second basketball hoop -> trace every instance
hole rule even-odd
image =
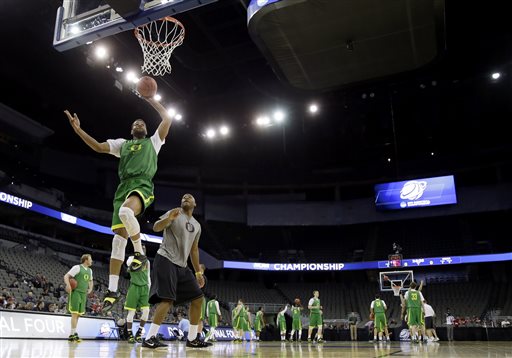
[[[171,55],[175,48],[183,44],[185,36],[185,29],[182,23],[173,17],[164,17],[164,18],[136,27],[134,31],[135,36],[138,40],[143,52],[144,62],[141,68],[143,73],[150,74],[154,76],[162,76],[171,72],[172,68],[170,62]]]

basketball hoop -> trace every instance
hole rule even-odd
[[[143,51],[144,63],[141,67],[143,72],[156,76],[161,76],[171,72],[172,68],[170,62],[170,58],[174,49],[182,44],[185,36],[185,29],[182,23],[173,17],[164,17],[164,18],[136,27],[134,33]]]

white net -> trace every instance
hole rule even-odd
[[[171,72],[172,68],[170,62],[170,58],[174,49],[182,44],[185,36],[185,30],[183,25],[177,20],[171,17],[166,17],[159,20],[154,21],[138,27],[134,29],[135,35],[138,40],[143,52],[144,62],[141,68],[142,72],[155,76],[162,76]]]

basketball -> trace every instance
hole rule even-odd
[[[374,317],[374,313],[370,313],[370,317],[369,315],[370,320],[374,320],[375,316]]]
[[[151,77],[147,76],[143,76],[137,83],[137,92],[143,97],[152,97],[156,95],[157,89],[157,84],[155,80]]]
[[[384,282],[385,281],[389,281],[389,277],[387,275],[383,275]]]
[[[301,304],[301,302],[299,298],[295,298],[294,302],[296,306],[300,306]]]
[[[70,278],[69,281],[71,288],[71,290],[74,290],[77,286],[78,284],[76,279],[72,278]]]

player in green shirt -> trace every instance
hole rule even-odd
[[[67,341],[75,342],[79,342],[81,341],[76,331],[76,329],[79,317],[85,313],[87,296],[93,289],[93,275],[90,267],[93,262],[90,254],[84,254],[81,258],[81,264],[73,266],[64,276],[64,281],[66,286],[65,290],[69,294],[68,301],[68,309],[71,314],[71,331]],[[72,290],[69,279],[73,277],[77,282],[77,287]]]
[[[323,326],[321,313],[322,307],[320,304],[319,291],[315,290],[313,293],[313,297],[309,300],[308,304],[308,308],[310,311],[310,320],[308,332],[308,342],[311,342],[311,335],[314,328],[317,327],[317,331],[318,343],[323,343],[322,324]]]
[[[377,333],[380,340],[389,340],[389,335],[387,326],[386,313],[387,307],[385,301],[380,299],[380,295],[376,293],[375,298],[371,303],[370,310],[370,314],[374,316],[374,341],[377,341]],[[385,333],[385,337],[383,337],[383,332]]]
[[[286,304],[283,309],[283,310],[278,313],[277,315],[276,324],[280,332],[281,340],[281,341],[285,341],[286,339],[286,329],[287,331],[285,314],[288,309],[288,304]]]
[[[130,266],[135,256],[130,256],[127,261],[128,270],[130,277],[130,285],[128,289],[124,306],[124,309],[128,311],[127,317],[128,341],[130,343],[142,343],[142,332],[146,322],[148,320],[150,308],[149,305],[149,290],[151,285],[150,274],[150,262],[146,261],[143,265],[142,269],[137,271],[131,271]],[[133,320],[137,309],[141,309],[142,313],[139,327],[134,338],[132,330]],[[146,249],[144,245],[143,246],[144,255],[146,253]]]
[[[292,329],[290,335],[290,342],[292,342],[294,338],[294,333],[298,332],[297,341],[301,340],[302,331],[301,312],[303,309],[299,299],[296,299],[294,305],[291,309],[292,315]]]
[[[222,315],[220,310],[219,303],[216,298],[216,295],[213,295],[211,299],[206,306],[206,315],[208,319],[208,322],[210,326],[210,330],[206,338],[205,337],[205,342],[210,341],[216,341],[215,336],[215,332],[219,322],[222,320]]]
[[[245,308],[242,299],[239,298],[237,306],[233,309],[232,314],[232,325],[235,332],[235,342],[242,342],[243,333],[245,330],[246,323],[245,320]]]
[[[401,318],[403,321],[405,309],[407,309],[407,323],[409,327],[411,334],[411,340],[414,342],[418,342],[418,329],[422,324],[422,320],[423,304],[424,298],[421,292],[416,290],[417,286],[415,282],[411,282],[410,286],[410,290],[408,290],[404,296],[405,305],[402,309]]]
[[[254,328],[256,336],[256,341],[259,341],[260,337],[260,334],[263,328],[266,324],[264,318],[264,311],[262,307],[259,307],[257,312],[255,318]]]
[[[64,111],[74,131],[90,148],[99,153],[110,154],[120,158],[118,169],[120,183],[116,191],[113,203],[112,229],[115,234],[113,238],[110,265],[109,285],[107,294],[105,295],[102,308],[104,312],[110,311],[120,296],[118,289],[118,284],[121,267],[125,259],[125,250],[129,236],[133,245],[135,254],[131,267],[132,272],[140,269],[147,259],[143,252],[140,236],[140,226],[137,219],[154,200],[152,180],[157,170],[157,157],[161,147],[165,143],[172,121],[171,117],[163,106],[153,98],[144,98],[159,114],[162,120],[157,130],[151,137],[147,138],[147,130],[145,122],[141,119],[135,120],[131,126],[132,139],[111,139],[100,143],[81,128],[79,119],[75,112],[72,116],[68,110]]]

